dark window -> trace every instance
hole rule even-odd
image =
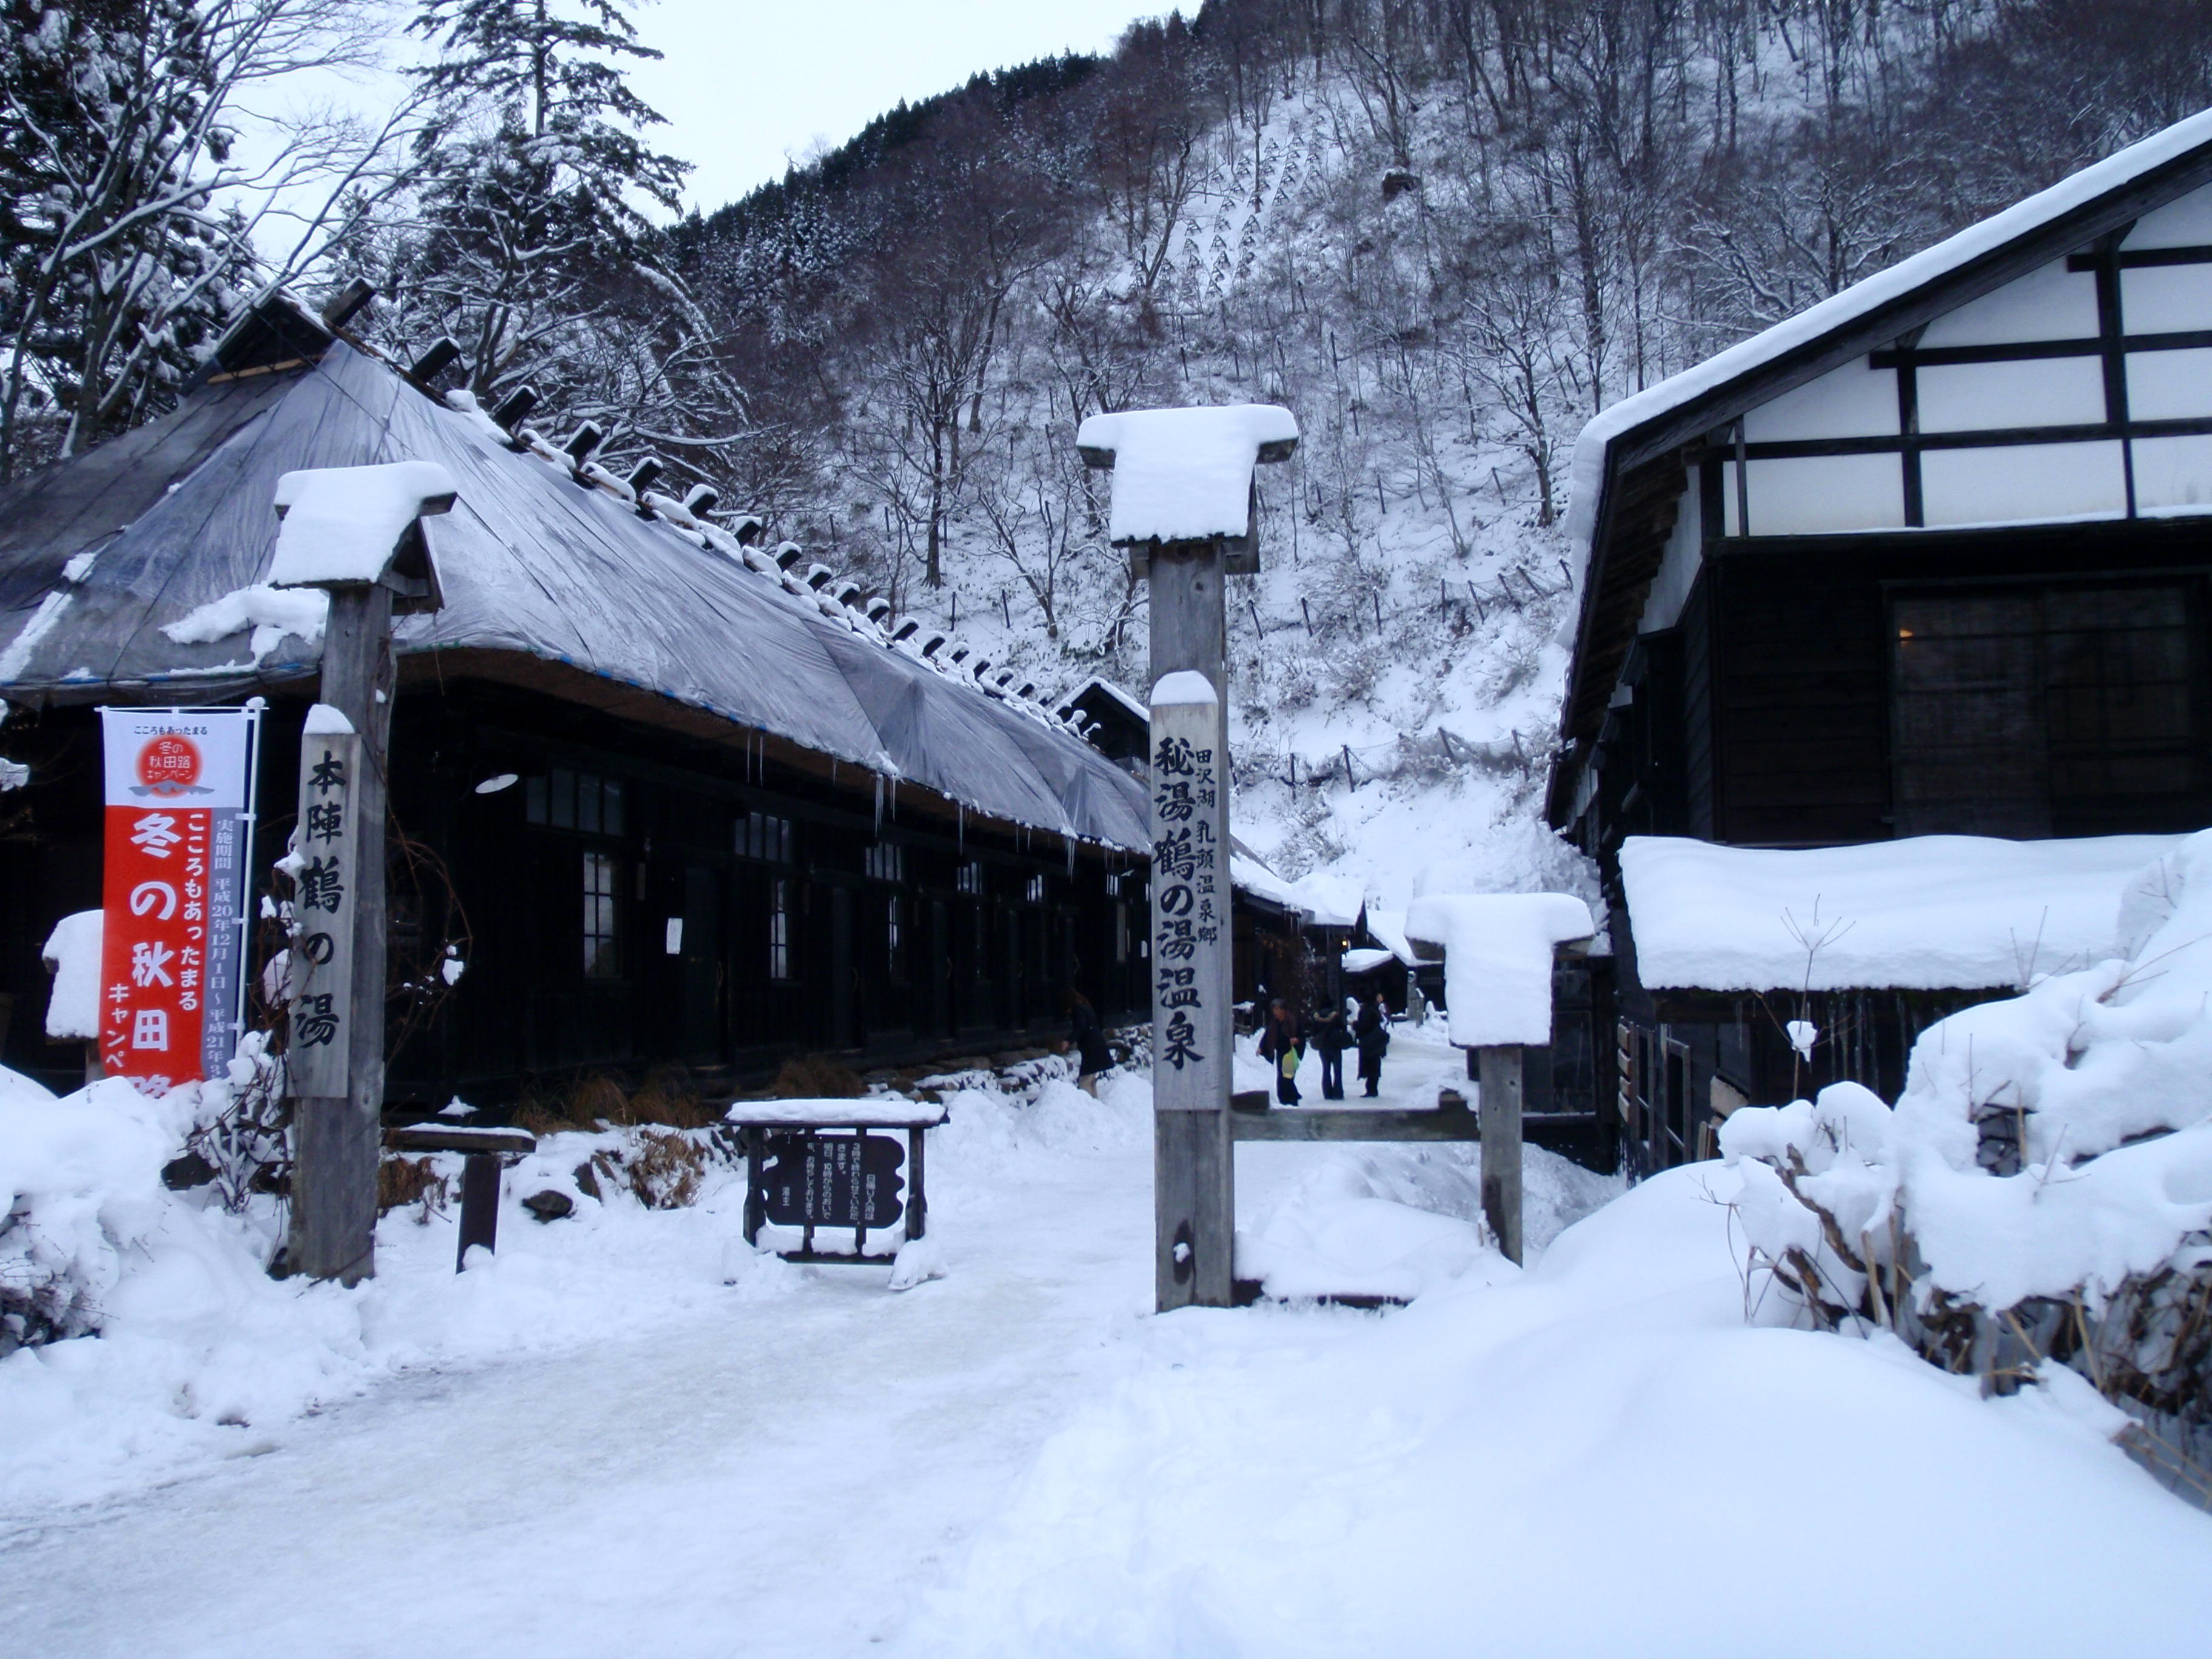
[[[907,977],[904,933],[903,898],[894,894],[886,900],[886,962],[888,976],[894,982],[904,982]]]
[[[1048,895],[1048,878],[1043,873],[1035,873],[1029,878],[1026,888],[1026,896],[1029,903],[1045,903]]]
[[[872,879],[897,883],[904,880],[903,847],[896,843],[878,842],[867,849],[864,860],[866,873]]]
[[[770,882],[769,950],[769,975],[773,981],[787,981],[792,978],[790,942],[790,882],[780,876]]]
[[[787,818],[753,811],[736,819],[734,851],[740,855],[786,865],[793,861],[795,841],[792,822]]]
[[[958,867],[956,878],[956,890],[963,894],[982,895],[986,890],[986,884],[984,866],[980,860],[967,860]]]
[[[555,767],[546,775],[530,778],[526,784],[526,820],[532,824],[618,836],[624,832],[624,786],[621,781]]]
[[[2022,837],[2184,829],[2197,822],[2203,809],[2204,776],[2188,591],[2177,584],[2104,587],[2062,586],[1896,596],[1892,604],[1893,654],[1893,737],[1896,834],[1966,833]]]
[[[610,854],[586,852],[582,860],[583,891],[582,929],[583,967],[586,979],[609,979],[620,977],[620,963],[617,898],[617,860]]]

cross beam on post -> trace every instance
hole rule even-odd
[[[1115,412],[1086,418],[1076,440],[1086,465],[1115,471],[1109,538],[1130,556],[1133,576],[1150,580],[1152,887],[1152,942],[1155,1126],[1156,1306],[1231,1306],[1234,1285],[1234,1169],[1229,1114],[1233,1054],[1225,575],[1258,571],[1256,465],[1289,459],[1299,436],[1290,411],[1270,405]]]
[[[389,736],[397,675],[391,638],[393,615],[438,610],[443,598],[421,520],[450,510],[457,493],[449,474],[432,463],[409,463],[290,472],[279,480],[275,503],[282,522],[268,581],[276,587],[318,587],[329,594],[318,705],[308,715],[302,739],[299,823],[295,834],[295,970],[287,989],[290,1021],[288,1092],[293,1097],[294,1169],[285,1270],[351,1285],[373,1274],[377,1176],[385,1080],[384,1018],[386,963],[386,827]]]

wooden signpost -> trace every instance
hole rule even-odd
[[[450,509],[453,489],[441,468],[402,465],[289,474],[279,483],[279,512],[287,518],[270,577],[271,586],[319,587],[330,594],[319,702],[303,731],[298,822],[295,834],[295,933],[287,1066],[293,1110],[293,1176],[285,1271],[351,1284],[373,1274],[377,1176],[384,1093],[386,948],[386,838],[387,757],[397,672],[391,635],[394,611],[435,611],[442,599],[419,519]]]
[[[1077,441],[1086,465],[1115,471],[1110,537],[1150,586],[1152,919],[1157,1307],[1162,1311],[1188,1305],[1228,1307],[1234,1302],[1234,1170],[1230,1105],[1233,1063],[1225,576],[1258,569],[1256,465],[1288,459],[1298,439],[1289,412],[1266,405],[1109,413],[1085,420]]]

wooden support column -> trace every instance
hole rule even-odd
[[[1224,549],[1215,541],[1163,544],[1150,557],[1153,860],[1152,957],[1155,1121],[1156,1300],[1160,1311],[1188,1305],[1229,1307],[1233,1291],[1234,1186],[1229,1104],[1232,1073],[1233,960],[1229,859]]]
[[[1519,1047],[1485,1047],[1471,1051],[1478,1059],[1481,1158],[1480,1188],[1484,1216],[1504,1255],[1517,1264],[1522,1261],[1522,1140],[1523,1049]]]

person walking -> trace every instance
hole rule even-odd
[[[1269,1015],[1257,1050],[1261,1057],[1273,1062],[1277,1083],[1277,1097],[1279,1103],[1295,1106],[1302,1100],[1295,1081],[1296,1070],[1306,1044],[1300,1022],[1285,998],[1276,997],[1271,1003]]]
[[[1079,1072],[1078,1086],[1096,1098],[1098,1074],[1113,1065],[1111,1050],[1093,1006],[1079,991],[1070,986],[1065,993],[1064,1001],[1070,1024],[1070,1035],[1065,1048],[1077,1054]]]
[[[1358,1074],[1364,1085],[1364,1097],[1378,1097],[1382,1060],[1389,1042],[1388,1018],[1380,990],[1370,990],[1360,1009],[1353,1029],[1358,1049]]]
[[[1321,1058],[1322,1098],[1328,1101],[1341,1101],[1345,1098],[1342,1061],[1345,1050],[1351,1046],[1352,1041],[1344,1005],[1328,1006],[1315,1018],[1312,1045]]]

